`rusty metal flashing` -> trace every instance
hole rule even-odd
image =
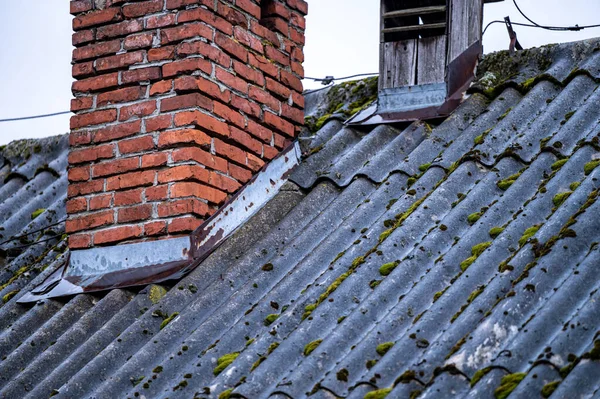
[[[447,66],[445,83],[421,85],[382,90],[379,94],[377,104],[370,107],[360,112],[349,119],[345,124],[352,125],[374,125],[432,119],[448,116],[459,106],[463,99],[464,94],[474,80],[476,69],[482,50],[481,42],[477,41]]]
[[[155,241],[150,241],[105,247],[71,251],[64,266],[58,269],[41,284],[21,297],[17,302],[22,303],[34,302],[42,299],[128,287],[179,279],[195,268],[233,233],[253,216],[276,195],[287,180],[292,169],[299,164],[301,157],[300,147],[296,141],[264,167],[241,189],[234,195],[211,217],[189,236]]]

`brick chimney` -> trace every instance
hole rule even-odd
[[[184,235],[196,229],[256,173],[295,139],[304,121],[302,88],[304,34],[307,3],[302,0],[72,0],[69,7],[73,16],[73,73],[74,77],[70,142],[67,233],[71,250]]]

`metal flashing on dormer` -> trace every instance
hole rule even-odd
[[[20,303],[34,302],[42,299],[142,285],[170,280],[179,279],[194,269],[228,237],[244,224],[275,196],[286,181],[291,170],[299,163],[301,156],[299,144],[295,142],[269,163],[211,217],[189,236],[169,239],[71,251],[67,263],[51,275],[41,284],[19,299]]]

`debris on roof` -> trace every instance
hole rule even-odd
[[[599,104],[600,53],[597,40],[555,46],[517,55],[518,63],[505,74],[491,69],[479,71],[492,84],[472,88],[470,97],[438,126],[421,123],[355,129],[329,117],[318,132],[305,138],[306,156],[279,193],[257,214],[185,278],[155,286],[78,295],[65,300],[48,299],[29,306],[16,303],[26,290],[61,264],[65,255],[49,252],[0,292],[7,296],[0,309],[0,397],[198,397],[308,397],[483,397],[592,396],[600,394],[600,282],[598,277],[600,230],[597,215],[600,210],[600,117]],[[5,284],[24,264],[20,259],[7,257],[0,283]],[[28,223],[37,223],[45,214],[31,221],[31,212],[50,205],[35,203],[27,211]],[[306,103],[324,104],[322,91]],[[545,62],[536,61],[536,51],[550,54]],[[21,207],[36,197],[23,194]],[[39,257],[49,247],[40,244]],[[20,235],[24,225],[10,233]],[[14,201],[10,195],[0,206]]]

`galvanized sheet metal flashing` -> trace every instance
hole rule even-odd
[[[189,236],[170,239],[71,251],[69,259],[64,266],[50,276],[40,285],[19,299],[19,303],[33,302],[42,299],[71,295],[86,292],[93,292],[161,282],[166,280],[179,279],[192,270],[227,238],[253,216],[274,197],[286,181],[292,168],[299,164],[301,154],[299,144],[295,142],[269,163],[211,217]]]

